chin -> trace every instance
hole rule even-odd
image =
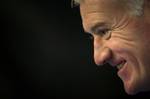
[[[137,88],[130,87],[126,87],[125,85],[124,89],[125,87],[125,92],[129,95],[134,95],[138,93],[139,91],[135,89]]]
[[[124,88],[125,90],[128,95],[135,95],[139,93],[149,91],[149,87],[146,81],[146,80],[141,79],[143,80],[140,79],[136,80],[138,79],[133,79],[127,82],[124,82]],[[140,82],[143,81],[145,82]]]
[[[134,86],[130,86],[129,84],[124,84],[124,88],[126,93],[130,95],[134,95],[138,93],[138,92]]]
[[[124,89],[125,89],[126,93],[130,95],[134,95],[138,93],[141,91],[140,85],[141,85],[140,79],[138,79],[139,77],[137,77],[137,75],[136,76],[133,76],[134,74],[132,74],[132,76],[129,81],[129,79],[125,81],[122,82],[124,83]],[[131,75],[130,76],[131,76]]]

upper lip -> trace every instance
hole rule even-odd
[[[111,65],[114,67],[119,66],[117,65],[127,62],[123,59],[118,59],[120,60],[110,60],[109,63]]]

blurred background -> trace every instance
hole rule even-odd
[[[1,47],[0,58],[1,56],[0,69],[0,99],[25,99],[30,98],[34,99],[36,98],[41,99],[60,98],[81,99],[90,98],[95,99],[103,97],[109,98],[110,97],[116,97],[120,96],[127,97],[135,97],[133,96],[128,96],[124,91],[123,85],[121,81],[116,75],[116,71],[117,70],[106,64],[106,65],[102,67],[98,67],[94,64],[93,55],[93,48],[92,41],[89,35],[84,33],[82,26],[82,22],[80,16],[79,7],[71,8],[71,0],[7,0],[3,0],[1,4],[1,26],[1,40],[0,38]],[[140,96],[147,95],[147,93],[142,93],[135,96]]]

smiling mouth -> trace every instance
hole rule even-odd
[[[124,61],[119,64],[117,65],[116,66],[118,70],[122,69],[126,62],[127,61]]]

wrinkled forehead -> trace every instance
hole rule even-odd
[[[90,28],[90,27],[96,23],[100,22],[103,23],[112,23],[112,20],[116,17],[120,16],[123,12],[120,8],[121,6],[115,1],[119,1],[117,0],[86,0],[80,4],[80,11],[82,19],[83,26],[86,31],[91,31],[89,30]]]
[[[109,3],[115,2],[113,3],[117,2],[115,3],[120,2],[120,0],[73,0],[76,2],[81,4],[84,3],[90,3],[97,2],[95,3],[101,2],[102,2],[102,3],[106,1],[107,2],[111,2]],[[125,0],[121,0],[121,3],[123,1],[127,1]]]
[[[81,15],[84,16],[89,13],[94,12],[101,12],[110,13],[115,12],[121,10],[119,9],[123,7],[120,6],[122,5],[117,2],[119,0],[83,0],[82,2],[81,0],[80,7]]]

